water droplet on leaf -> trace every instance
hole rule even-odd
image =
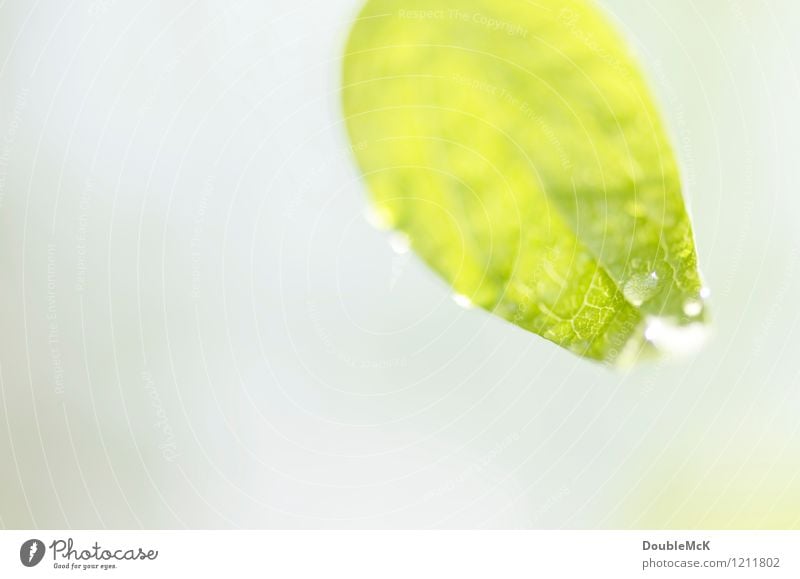
[[[659,278],[655,271],[647,274],[635,274],[628,279],[623,288],[623,294],[627,301],[637,307],[655,295],[659,288]]]

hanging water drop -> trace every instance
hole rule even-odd
[[[702,313],[703,309],[703,305],[701,301],[694,299],[690,299],[685,301],[683,305],[683,309],[684,313],[688,316],[693,317],[697,316]]]
[[[392,249],[396,254],[400,255],[408,253],[410,246],[410,239],[405,233],[395,232],[390,236],[389,241],[390,245]]]

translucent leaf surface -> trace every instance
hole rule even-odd
[[[705,293],[699,276],[691,226],[682,197],[680,177],[672,149],[652,97],[624,41],[597,7],[589,3],[546,0],[369,0],[354,24],[346,48],[343,76],[343,103],[348,131],[371,195],[373,215],[381,225],[404,232],[416,253],[451,285],[462,303],[472,303],[576,353],[597,360],[627,364],[643,353],[693,349],[705,336]]]

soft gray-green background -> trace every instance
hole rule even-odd
[[[662,104],[683,168],[703,272],[712,291],[715,339],[695,358],[614,374],[479,311],[463,311],[450,300],[448,290],[414,256],[393,254],[386,234],[370,228],[363,219],[365,195],[350,160],[338,106],[339,57],[347,27],[359,4],[354,0],[72,2],[8,0],[0,9],[0,527],[800,527],[800,370],[797,296],[800,291],[800,65],[800,4],[787,0],[603,1],[636,49]]]

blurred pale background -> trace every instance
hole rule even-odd
[[[703,272],[712,291],[715,339],[692,359],[617,374],[578,358],[483,312],[461,310],[446,289],[412,254],[394,254],[386,235],[364,222],[365,194],[350,159],[338,105],[339,56],[357,0],[73,2],[8,0],[0,9],[0,527],[800,527],[800,307],[800,162],[800,4],[786,0],[602,1],[637,51],[665,113],[683,168]]]

